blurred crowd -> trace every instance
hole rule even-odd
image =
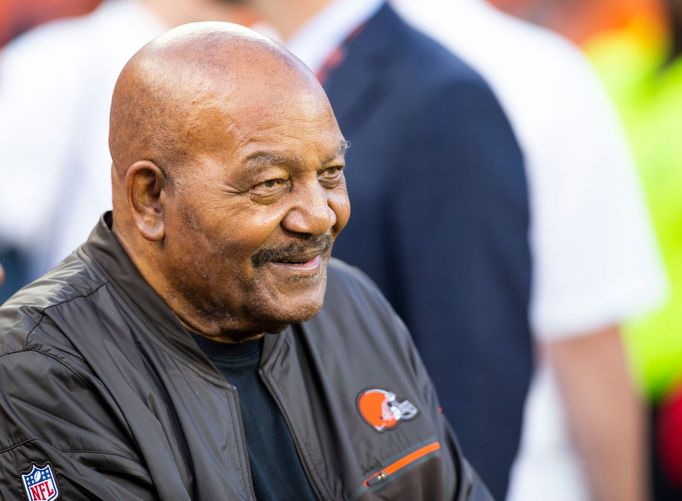
[[[116,78],[126,60],[143,44],[171,26],[199,20],[221,20],[247,25],[277,38],[309,66],[325,86],[344,134],[351,142],[348,173],[353,221],[339,241],[337,255],[362,269],[376,281],[411,330],[464,451],[497,498],[521,501],[682,499],[682,140],[682,0],[397,0],[387,5],[378,0],[0,0],[0,248],[1,302],[75,250],[111,203],[107,140],[109,101]],[[419,63],[402,67],[392,61],[412,57]],[[437,105],[418,93],[440,95]],[[422,33],[444,46],[435,49]]]

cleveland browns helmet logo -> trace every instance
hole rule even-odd
[[[364,420],[377,431],[380,432],[394,428],[401,421],[410,420],[417,416],[418,410],[409,400],[398,401],[395,394],[389,391],[378,389],[368,389],[361,391],[357,398],[357,407]]]

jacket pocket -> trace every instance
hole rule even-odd
[[[440,455],[441,444],[437,441],[433,441],[417,448],[401,456],[393,461],[389,464],[374,472],[367,477],[354,493],[351,499],[357,499],[370,492],[380,489],[389,481],[407,472],[411,469],[433,457]]]

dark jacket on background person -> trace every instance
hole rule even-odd
[[[0,311],[0,499],[22,499],[26,496],[22,475],[49,465],[61,498],[68,500],[86,499],[239,500],[254,499],[237,392],[210,363],[177,318],[139,274],[110,229],[110,215],[105,215],[86,243],[58,267],[14,296]],[[259,373],[287,422],[305,472],[319,499],[489,500],[487,491],[463,457],[441,411],[433,387],[403,324],[371,283],[356,270],[334,260],[329,264],[327,296],[321,313],[309,321],[265,337]],[[379,431],[367,421],[357,405],[358,398],[372,388],[395,394],[380,405],[409,402],[417,411]]]
[[[406,25],[388,5],[384,5],[343,48],[341,63],[329,71],[323,83],[343,134],[352,144],[346,155],[346,177],[353,215],[332,253],[368,274],[403,319],[436,386],[445,413],[457,433],[462,450],[496,498],[504,499],[511,466],[518,450],[525,399],[533,363],[528,315],[531,277],[531,259],[528,239],[529,209],[523,157],[507,118],[486,82],[467,65],[427,37]]]

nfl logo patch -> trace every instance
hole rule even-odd
[[[23,484],[29,501],[52,501],[58,499],[59,493],[55,477],[49,464],[46,464],[44,467],[40,468],[33,464],[30,472],[22,475]]]

